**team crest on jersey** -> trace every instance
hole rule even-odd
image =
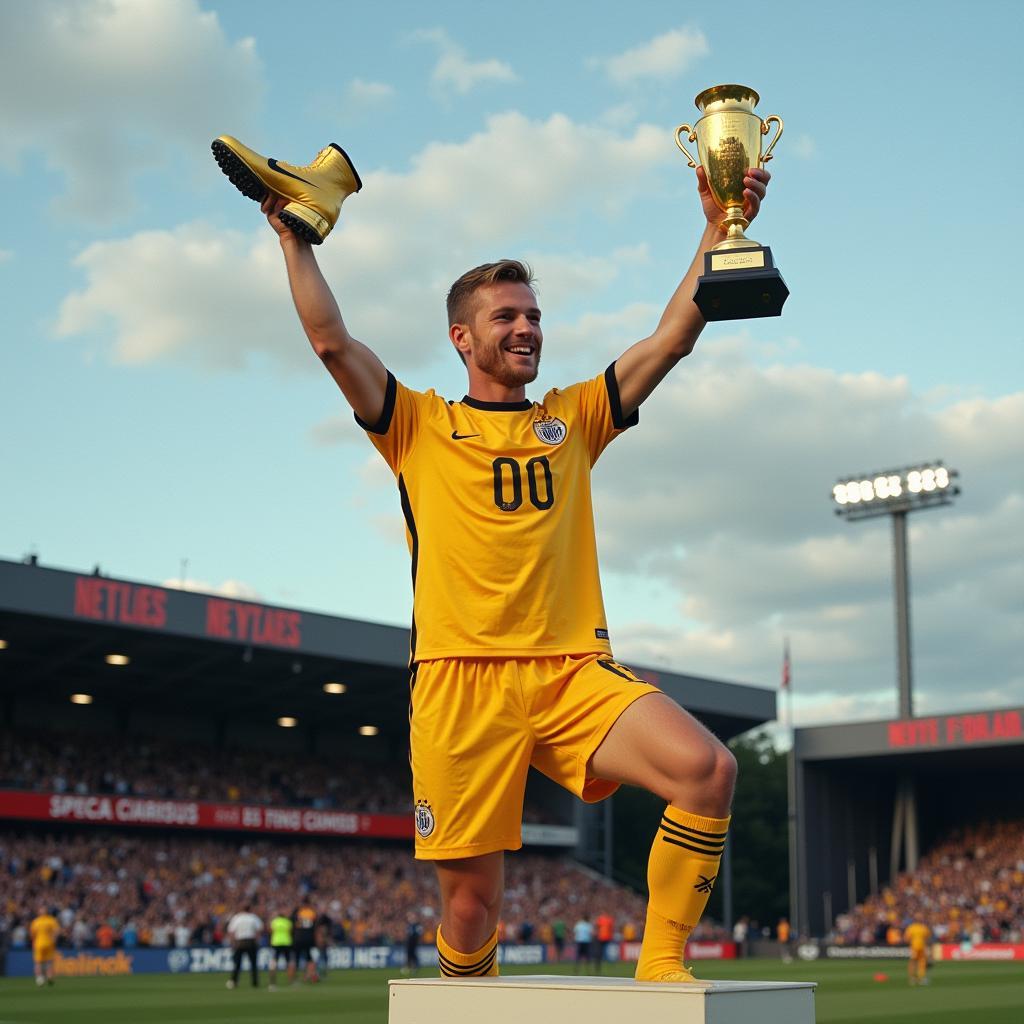
[[[541,410],[539,418],[534,421],[533,426],[534,431],[539,440],[551,446],[560,444],[565,438],[567,434],[567,426],[562,420],[551,416]]]
[[[428,802],[424,800],[417,800],[414,813],[414,820],[416,831],[422,838],[426,838],[430,836],[434,830],[435,826],[435,819],[431,808]]]

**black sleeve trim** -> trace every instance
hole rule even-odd
[[[623,430],[636,425],[639,421],[639,409],[635,410],[627,419],[623,415],[617,380],[615,374],[615,364],[614,362],[605,370],[605,381],[609,397],[613,424],[616,429]]]
[[[367,424],[357,414],[353,414],[357,424],[364,430],[377,434],[384,434],[388,432],[393,415],[396,402],[397,382],[392,373],[388,370],[386,388],[383,409],[377,422],[372,425]]]

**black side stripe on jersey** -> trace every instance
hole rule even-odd
[[[628,418],[623,416],[621,401],[615,371],[614,361],[605,371],[605,381],[608,392],[611,410],[613,425],[617,430],[623,430],[636,425],[639,421],[639,409],[635,410]]]
[[[397,388],[397,382],[392,373],[388,370],[383,410],[379,418],[375,424],[369,425],[356,414],[353,415],[357,423],[364,430],[377,434],[384,434],[388,431],[393,415],[396,402]]]
[[[410,726],[410,737],[411,735],[411,727],[413,716],[413,693],[416,683],[418,668],[418,663],[412,661],[410,668],[409,691],[408,718]],[[408,758],[410,766],[412,765],[412,760],[411,739],[408,748]]]
[[[419,538],[403,474],[399,474],[398,483],[402,510],[410,536],[412,539],[411,570],[413,590],[415,595],[418,560]],[[416,631],[415,617],[413,617],[410,632],[410,667],[415,663]]]

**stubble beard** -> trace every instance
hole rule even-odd
[[[475,354],[475,361],[478,368],[503,386],[509,388],[517,388],[531,383],[537,378],[539,371],[539,353],[532,367],[520,367],[512,365],[506,358],[503,350],[499,348],[490,348],[483,350],[478,350]]]

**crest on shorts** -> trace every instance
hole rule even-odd
[[[415,805],[414,818],[415,827],[417,832],[422,838],[426,838],[431,835],[435,827],[435,820],[433,812],[429,804],[426,800],[417,800]]]
[[[546,413],[543,409],[540,409],[538,417],[533,424],[534,431],[539,440],[551,446],[560,444],[565,438],[567,434],[567,426],[563,421]]]

